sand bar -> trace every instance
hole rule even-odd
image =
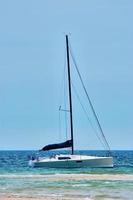
[[[55,197],[57,196],[53,197],[46,196],[42,197],[23,197],[9,196],[2,196],[1,195],[0,200],[95,200],[93,199],[88,196],[84,197],[86,196],[75,196],[77,195],[73,196],[69,196],[69,195],[68,196],[64,196],[60,197],[60,196]]]
[[[7,178],[20,179],[18,178],[22,179],[25,178],[31,179],[29,178],[34,179],[43,179],[49,181],[58,181],[75,180],[111,180],[112,182],[112,180],[116,181],[114,180],[129,181],[133,181],[133,174],[62,174],[46,175],[34,175],[36,174],[32,175],[12,175],[8,174],[6,175],[0,175],[0,178]]]

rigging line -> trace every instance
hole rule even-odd
[[[60,109],[60,111],[67,112],[71,112],[68,110],[64,109]]]
[[[85,113],[88,120],[94,132],[102,145],[106,150],[106,146],[105,145],[99,136],[97,131],[94,127],[88,115],[88,114],[81,101],[78,93],[72,81],[72,86],[73,88],[77,98],[84,112]]]
[[[98,125],[99,129],[106,144],[106,146],[107,146],[109,151],[110,151],[110,147],[106,139],[101,126],[98,118],[95,111],[89,96],[84,84],[80,73],[78,68],[76,62],[72,53],[72,49],[70,47],[70,53],[72,57],[72,59],[74,63],[76,70],[80,79],[82,85],[85,93],[89,102],[90,105],[95,118]]]
[[[60,113],[61,105],[59,108],[59,140],[61,140],[61,118]]]
[[[61,120],[62,122],[61,117],[61,110],[62,112],[61,106],[63,102],[62,102],[64,98],[65,102],[64,100],[65,104],[64,102],[65,105],[64,105],[66,108],[66,94],[65,89],[66,85],[65,83],[66,75],[65,70],[66,72],[66,51],[64,47],[64,56],[65,54],[64,59],[64,65],[62,74],[61,89],[60,99],[60,103],[59,106],[60,104],[59,109],[59,138],[61,138],[62,133],[61,124]],[[67,118],[65,113],[65,120],[64,118],[65,126],[65,130],[66,140],[67,138]]]
[[[86,89],[84,84],[80,73],[77,66],[75,61],[72,55],[72,58],[73,60],[78,74],[81,82],[86,95],[90,105],[95,118],[98,125],[100,131],[104,140],[109,151],[110,151],[110,147],[106,139],[101,126],[95,111],[89,96]]]
[[[66,87],[66,80],[65,82],[66,78],[66,72],[65,74],[66,70],[66,57],[65,55],[65,59],[64,66],[65,64],[64,73],[64,107],[65,109],[63,110],[67,110],[67,100]],[[64,117],[65,123],[65,131],[66,141],[68,137],[67,133],[68,134],[67,120],[67,114],[65,111],[65,119]],[[60,111],[62,110],[61,108]]]
[[[64,89],[65,81],[64,83],[65,77],[66,63],[66,51],[64,46],[64,61],[62,73],[61,87],[60,89],[61,93],[60,94],[60,105],[59,103],[61,109],[63,94],[64,96],[63,91],[64,93]]]
[[[68,130],[67,123],[67,112],[65,112],[65,128],[66,132],[65,130],[66,137],[66,141],[68,137],[67,133],[68,131],[67,128]],[[66,99],[65,101],[65,110],[66,108]]]

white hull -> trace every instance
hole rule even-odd
[[[92,167],[113,167],[113,158],[111,157],[102,157],[94,156],[76,155],[57,155],[53,158],[39,158],[32,160],[29,161],[29,165],[34,167],[38,167],[55,168],[75,168]]]

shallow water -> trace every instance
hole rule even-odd
[[[28,166],[28,156],[38,153],[34,151],[0,151],[0,195],[9,195],[30,196],[32,197],[50,195],[50,196],[57,195],[55,196],[72,195],[80,195],[84,197],[89,197],[92,199],[133,199],[133,179],[129,180],[124,178],[121,180],[114,179],[112,180],[103,179],[105,180],[98,180],[96,175],[102,174],[100,175],[123,175],[127,174],[131,176],[133,173],[133,151],[112,151],[113,155],[115,158],[114,162],[115,164],[114,168],[95,168],[73,169],[56,169],[36,168],[32,168]],[[80,153],[90,155],[105,155],[105,151],[80,151]],[[84,176],[79,180],[75,178],[69,179],[70,176],[80,177],[81,174],[86,175],[94,175],[94,177],[90,180]]]

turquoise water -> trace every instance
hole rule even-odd
[[[133,175],[133,151],[113,151],[114,160],[115,168],[95,168],[73,169],[56,169],[36,168],[32,168],[28,166],[28,160],[30,155],[34,155],[38,152],[32,151],[0,151],[0,195],[7,195],[28,196],[32,197],[49,195],[47,196],[79,195],[85,198],[87,197],[91,199],[108,199],[106,198],[115,199],[113,198],[122,199],[133,199],[133,180],[124,180],[120,181],[116,180],[113,181],[109,180],[68,180],[65,178],[62,180],[58,179],[58,177],[62,177],[64,174],[68,174],[68,178],[70,174],[105,174],[117,174],[122,175],[126,174]],[[105,155],[105,151],[80,151],[81,154],[94,155]],[[52,155],[56,152],[51,152]],[[55,179],[51,179],[52,176]],[[79,153],[78,151],[75,153]]]

